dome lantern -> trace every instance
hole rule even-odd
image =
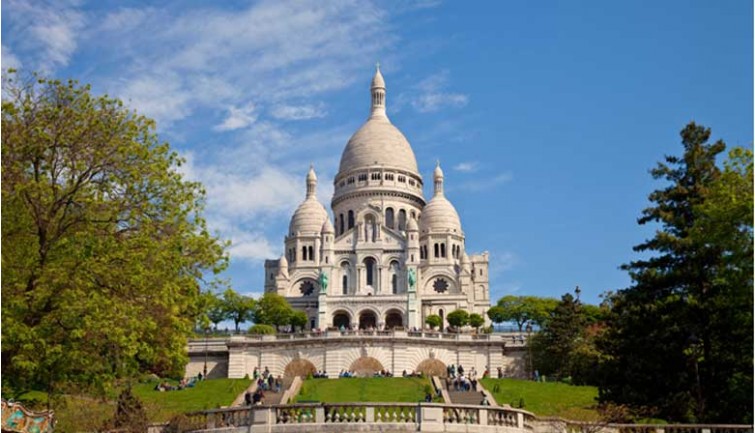
[[[371,84],[371,117],[381,116],[382,117],[386,117],[386,99],[385,101],[386,93],[385,82],[381,73],[379,62],[376,65],[376,71]]]

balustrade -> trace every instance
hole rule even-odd
[[[443,409],[443,421],[447,424],[480,424],[480,410],[479,408],[464,406],[445,406]]]

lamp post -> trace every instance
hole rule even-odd
[[[530,380],[533,376],[533,364],[532,355],[531,340],[532,326],[530,322],[528,322],[526,327],[527,337],[528,356],[529,360],[529,374]]]
[[[208,349],[208,338],[210,330],[211,329],[207,328],[205,330],[205,350],[203,374],[203,378],[207,380],[207,369]]]
[[[581,290],[579,286],[576,286],[575,291],[576,296],[576,300],[579,301],[580,296],[581,292]]]

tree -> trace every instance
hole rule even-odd
[[[292,312],[289,318],[289,323],[293,332],[298,326],[300,330],[304,330],[308,322],[307,314],[303,311],[292,311]]]
[[[752,278],[752,155],[745,150],[735,150],[721,172],[716,163],[716,156],[725,150],[722,140],[709,145],[710,130],[691,122],[681,132],[684,154],[680,157],[668,156],[650,174],[669,183],[649,195],[652,205],[643,211],[638,223],[658,225],[655,236],[636,246],[634,250],[650,256],[622,266],[630,275],[634,284],[614,295],[605,338],[600,339],[600,348],[606,355],[604,381],[600,389],[601,400],[638,407],[654,408],[654,416],[680,422],[752,422],[753,393]]]
[[[284,326],[290,324],[290,317],[293,312],[292,308],[288,303],[285,298],[273,292],[267,292],[259,300],[255,314],[255,323],[274,325],[278,331],[280,326]]]
[[[493,311],[496,319],[500,319],[497,323],[511,321],[516,323],[520,332],[522,332],[523,326],[528,322],[542,326],[546,323],[550,316],[558,301],[551,298],[542,298],[531,296],[521,296],[507,295],[498,300],[497,309]]]
[[[584,339],[585,325],[585,318],[581,310],[581,303],[568,292],[562,298],[553,313],[552,317],[535,339],[533,350],[537,355],[536,366],[542,373],[559,377],[572,377],[572,354],[579,343]]]
[[[239,325],[241,323],[253,320],[256,306],[256,302],[253,298],[241,295],[229,288],[223,293],[222,308],[225,317],[232,320],[235,326],[235,332],[240,333]],[[219,317],[222,314],[218,313]]]
[[[427,316],[425,320],[425,323],[432,329],[442,326],[442,320],[440,316],[438,315],[432,314],[428,316]]]
[[[88,86],[36,77],[24,83],[12,73],[4,77],[2,111],[2,379],[4,393],[16,394],[29,389],[44,389],[50,396],[69,384],[104,392],[116,378],[133,376],[139,370],[165,375],[181,375],[187,360],[185,345],[199,314],[200,289],[225,266],[224,244],[209,235],[202,217],[204,192],[198,183],[185,181],[177,170],[183,160],[154,134],[154,122],[125,108],[119,100],[92,96]]]
[[[449,324],[458,330],[460,328],[469,324],[469,314],[464,310],[459,309],[452,312],[447,315],[447,320]]]
[[[485,322],[484,317],[481,315],[476,313],[472,313],[469,317],[469,325],[475,329],[479,329],[479,327],[483,326]]]
[[[271,335],[277,333],[274,327],[270,325],[262,324],[255,324],[248,329],[248,333],[254,335]]]
[[[487,314],[490,320],[494,323],[499,324],[508,320],[505,309],[500,306],[496,305],[487,310]]]

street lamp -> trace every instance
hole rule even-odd
[[[210,332],[210,328],[206,328],[205,331],[205,350],[203,374],[203,378],[207,380],[207,368],[208,348],[208,337]]]
[[[576,286],[575,291],[576,296],[577,300],[578,302],[580,297],[581,291],[581,290],[579,286]]]
[[[533,376],[533,362],[532,357],[531,338],[531,334],[533,329],[531,323],[532,322],[528,322],[526,327],[527,337],[528,356],[529,360],[529,377],[532,378]]]

